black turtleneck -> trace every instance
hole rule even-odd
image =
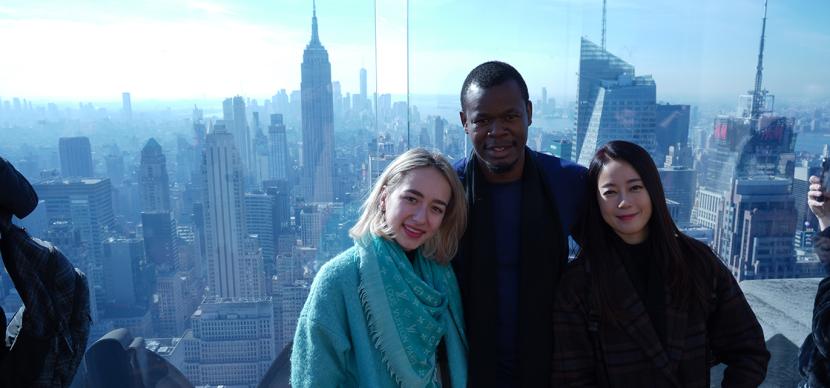
[[[666,330],[665,313],[665,289],[664,280],[658,265],[658,261],[654,256],[654,249],[649,238],[638,244],[632,244],[622,243],[623,251],[619,257],[629,277],[630,281],[644,305],[651,322],[661,342],[665,345]]]

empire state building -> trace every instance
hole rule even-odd
[[[333,106],[331,80],[331,67],[326,50],[319,40],[315,5],[313,10],[311,39],[303,53],[303,61],[301,67],[301,105],[302,109],[303,171],[303,183],[306,200],[313,202],[334,202],[333,183],[334,138],[333,131]]]

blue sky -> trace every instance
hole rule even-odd
[[[301,53],[310,36],[311,2],[295,0],[263,1],[168,0],[128,1],[32,1],[6,0],[0,6],[0,99],[16,96],[40,100],[118,101],[121,91],[131,91],[135,100],[158,99],[218,98],[239,94],[256,98],[268,97],[280,89],[299,89]],[[498,59],[512,63],[525,75],[534,96],[544,87],[557,99],[575,98],[580,36],[600,41],[601,0],[492,1],[410,0],[409,5],[409,90],[419,94],[455,94],[469,69],[485,60]],[[658,99],[679,102],[709,99],[730,101],[753,85],[763,7],[763,0],[694,1],[608,0],[608,49],[636,67],[638,74],[652,74],[658,84]],[[331,56],[333,80],[341,82],[344,92],[358,90],[358,69],[365,66],[370,72],[370,90],[374,90],[376,68],[379,92],[400,94],[406,91],[407,7],[405,1],[321,0],[317,3],[321,39]],[[830,15],[830,2],[822,0],[770,0],[765,59],[765,86],[783,100],[830,98],[830,26],[823,19]],[[375,27],[378,33],[376,54]]]

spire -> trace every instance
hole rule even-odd
[[[313,0],[313,5],[312,28],[312,35],[310,45],[321,45],[320,42],[318,32],[318,28],[316,14],[316,0]]]
[[[606,1],[608,0],[603,0],[602,17],[602,28],[601,43],[601,47],[603,52],[606,51]]]
[[[754,120],[758,120],[764,107],[766,91],[762,90],[763,57],[765,37],[765,30],[767,15],[767,0],[765,0],[764,9],[764,16],[762,20],[762,28],[756,73],[754,89],[752,94],[751,117]]]

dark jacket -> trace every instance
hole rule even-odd
[[[34,210],[39,200],[29,182],[6,161],[0,157],[0,248],[3,264],[24,304],[6,328],[4,314],[0,314],[5,331],[4,342],[0,348],[0,386],[17,387],[62,387],[69,386],[85,350],[90,326],[90,302],[86,278],[52,245],[33,238],[24,230],[10,223],[12,213],[21,219]]]
[[[597,289],[588,290],[592,282],[583,257],[570,263],[561,280],[554,309],[553,330],[556,335],[552,382],[557,386],[672,387],[710,387],[709,372],[713,364],[721,362],[727,365],[722,383],[724,387],[756,387],[764,380],[770,355],[766,348],[762,330],[735,279],[721,262],[712,254],[712,274],[697,274],[713,281],[712,299],[707,306],[691,303],[689,308],[681,308],[666,291],[665,325],[666,329],[665,350],[652,325],[643,303],[632,285],[622,264],[616,259],[611,264],[606,287],[612,291],[609,302],[626,312],[613,318],[598,309]]]
[[[37,205],[38,201],[37,194],[27,180],[6,160],[0,157],[0,215],[7,218],[12,214],[22,219],[33,211]]]
[[[799,370],[804,379],[802,383],[803,387],[830,387],[830,277],[826,276],[819,284],[815,298],[812,322],[812,331],[805,339],[800,349],[799,362]],[[814,236],[814,250],[825,267],[826,274],[830,276],[830,228],[828,228]]]
[[[517,359],[515,364],[516,386],[529,387],[543,387],[549,384],[553,337],[549,327],[554,295],[559,276],[567,261],[568,247],[567,237],[581,209],[583,199],[585,168],[574,163],[526,149],[525,167],[523,171],[520,217],[520,243],[518,280]],[[496,339],[499,333],[496,324],[498,313],[496,303],[499,297],[496,272],[497,265],[492,244],[498,237],[494,233],[497,222],[488,211],[493,207],[486,195],[480,192],[483,179],[480,171],[475,171],[476,162],[465,159],[455,164],[455,168],[465,186],[469,204],[468,227],[459,245],[459,252],[452,262],[461,290],[469,347],[468,386],[477,387],[495,386],[499,357]]]

